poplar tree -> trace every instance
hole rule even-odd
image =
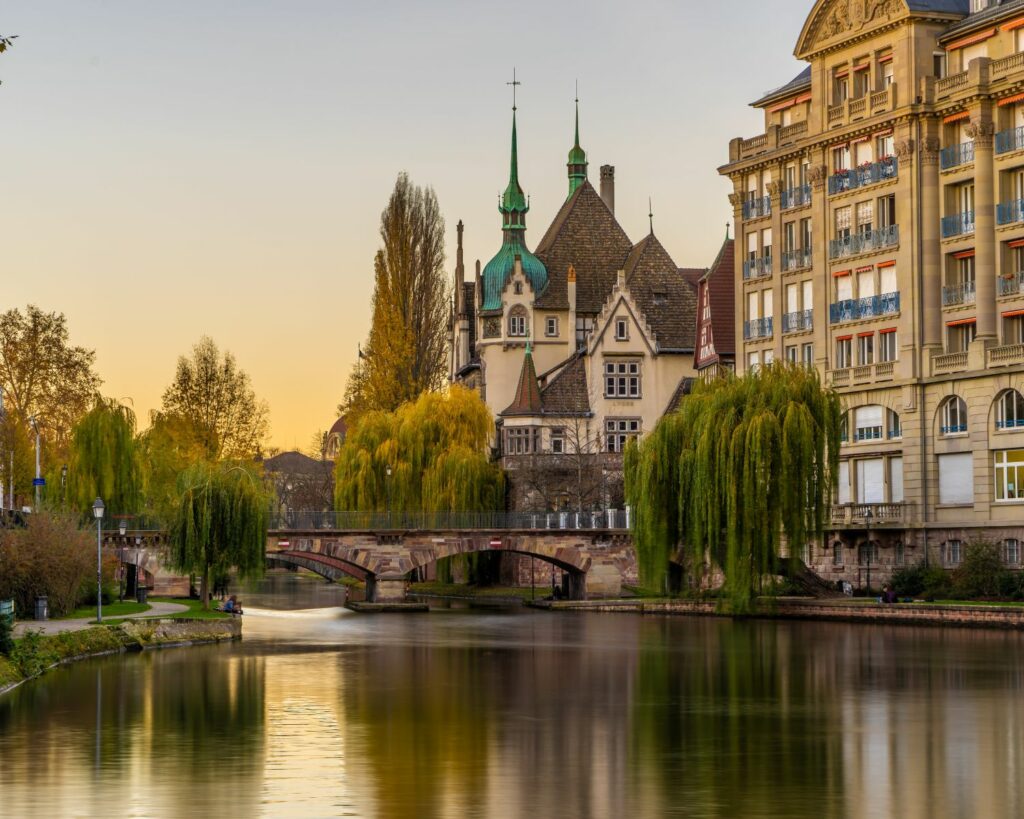
[[[625,465],[627,498],[635,510],[635,531],[642,581],[650,588],[662,588],[670,559],[681,545],[692,566],[703,566],[707,560],[724,571],[727,597],[736,612],[748,610],[766,578],[777,573],[782,541],[797,549],[822,532],[838,461],[841,408],[835,391],[823,389],[816,371],[778,362],[741,378],[729,377],[698,385],[676,413],[662,420],[645,442],[629,447]]]
[[[351,373],[340,412],[352,418],[371,410],[393,412],[404,403],[414,400],[422,392],[440,389],[445,384],[447,369],[446,346],[450,304],[450,290],[444,271],[444,223],[434,190],[415,186],[403,172],[398,178],[387,206],[381,216],[380,236],[382,244],[374,259],[374,285],[372,321],[368,339]]]
[[[84,516],[89,516],[95,498],[101,497],[112,514],[133,514],[138,511],[141,481],[135,434],[137,421],[131,409],[113,400],[97,396],[93,407],[76,425],[72,435],[66,492],[69,505]]]
[[[228,573],[233,567],[243,579],[262,575],[265,558],[269,497],[259,476],[249,466],[197,463],[183,472],[178,480],[178,503],[170,527],[170,555],[172,563],[178,570],[201,577],[200,594],[205,608],[209,604],[211,575]]]

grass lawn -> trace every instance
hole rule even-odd
[[[134,601],[116,602],[103,605],[102,612],[105,619],[109,616],[116,617],[144,612],[150,609],[149,604],[142,604]],[[95,618],[96,606],[94,605],[84,606],[76,609],[64,617],[54,618],[59,620],[72,619]]]
[[[188,606],[188,611],[167,615],[154,615],[160,619],[196,619],[201,620],[224,619],[232,616],[222,612],[212,609],[208,610],[203,609],[201,601],[188,598],[158,597],[149,597],[150,602],[170,603]],[[108,620],[106,616],[106,608],[104,608],[104,624],[112,625],[124,621],[114,618]],[[215,601],[211,601],[211,607],[215,605]],[[151,619],[149,618],[133,618],[137,619]]]

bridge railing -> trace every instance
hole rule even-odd
[[[273,531],[303,531],[320,530],[377,532],[382,531],[536,530],[575,531],[579,530],[626,531],[631,527],[631,513],[628,508],[577,512],[571,511],[540,513],[524,512],[358,512],[292,511],[271,516],[269,529]]]

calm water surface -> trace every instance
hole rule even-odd
[[[700,619],[451,610],[404,616],[359,616],[337,608],[339,590],[291,576],[277,576],[260,595],[246,594],[245,642],[228,646],[165,651],[88,662],[59,670],[0,699],[0,816],[318,817],[684,817],[1018,817],[1024,815],[1024,673],[1021,635],[817,624],[736,623]]]

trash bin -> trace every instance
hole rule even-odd
[[[143,604],[147,604],[148,592],[148,588],[143,585],[138,585],[136,591],[136,598],[138,603]]]
[[[0,600],[0,618],[5,618],[13,623],[14,619],[14,600]]]
[[[36,598],[35,605],[35,621],[44,621],[48,620],[48,598],[45,596],[40,596]]]

